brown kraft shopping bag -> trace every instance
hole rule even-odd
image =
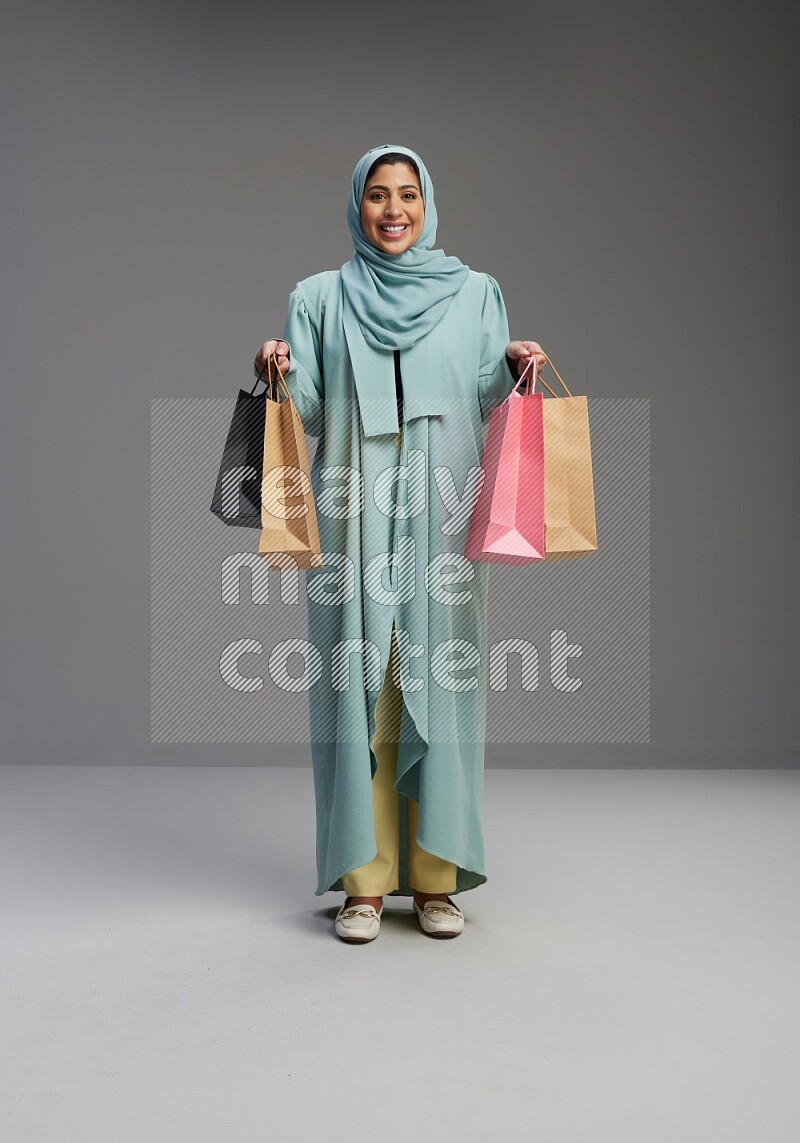
[[[539,378],[552,397],[543,401],[545,475],[544,479],[545,525],[545,561],[583,557],[598,549],[587,397],[572,395],[546,353],[546,359],[566,393],[566,397],[557,395],[543,379]]]
[[[261,528],[258,553],[272,568],[323,568],[318,526],[304,431],[301,419],[273,355],[268,364],[270,378],[266,401],[261,503]],[[283,400],[275,399],[280,397],[279,388],[283,393]]]

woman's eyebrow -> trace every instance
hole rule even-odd
[[[372,184],[368,189],[369,191],[376,190],[387,190],[391,189],[381,184]],[[414,184],[403,184],[399,189],[403,190],[406,189],[411,189],[418,190],[419,188]]]

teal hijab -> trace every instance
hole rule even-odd
[[[341,267],[343,290],[360,326],[364,339],[375,349],[387,351],[409,348],[433,328],[444,315],[453,297],[467,280],[469,269],[458,257],[446,255],[441,248],[434,249],[438,220],[433,185],[426,167],[418,154],[405,146],[384,144],[367,151],[358,162],[353,172],[351,193],[347,207],[347,222],[356,248],[353,257]],[[360,208],[368,171],[381,152],[397,152],[413,157],[419,170],[424,211],[422,232],[414,245],[398,254],[385,253],[367,240],[361,223]]]
[[[355,381],[363,430],[366,436],[398,432],[393,351],[413,348],[438,324],[471,273],[468,266],[434,246],[438,220],[431,177],[418,154],[405,146],[384,144],[366,151],[353,170],[351,192],[347,207],[347,220],[355,248],[354,256],[341,266],[342,318]],[[381,152],[398,152],[412,157],[419,169],[424,210],[423,228],[416,244],[398,254],[385,253],[368,241],[361,224],[360,207],[368,171]],[[430,382],[435,375],[442,376],[444,365],[440,348],[425,342],[425,376],[403,376],[406,419],[447,412],[449,402],[443,386]]]

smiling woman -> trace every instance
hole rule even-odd
[[[306,571],[308,638],[318,653],[320,676],[309,701],[316,812],[317,894],[344,889],[349,904],[364,905],[337,918],[336,933],[344,939],[373,939],[383,894],[412,896],[419,912],[432,900],[453,911],[442,899],[486,882],[481,810],[488,672],[487,591],[490,563],[474,565],[457,607],[449,591],[428,590],[432,568],[451,577],[465,567],[466,517],[460,510],[480,469],[491,410],[507,397],[539,343],[510,341],[504,300],[497,280],[435,247],[438,218],[432,181],[420,155],[406,147],[385,144],[365,152],[353,171],[346,215],[355,254],[337,270],[324,270],[298,282],[290,295],[283,337],[264,342],[255,360],[259,371],[273,352],[306,431],[319,439],[310,474],[315,503],[331,506],[317,518],[326,567]],[[437,679],[435,649],[453,644],[474,649],[474,688],[449,690]],[[377,649],[379,666],[346,690],[337,686],[334,647],[354,643]],[[386,472],[417,473],[402,510],[394,512],[384,500]],[[422,649],[413,685],[405,686],[397,671],[403,639]],[[345,568],[354,588],[333,599],[326,592],[335,568]],[[343,480],[355,495],[332,497],[332,481]],[[348,926],[362,929],[361,937],[345,936]],[[381,495],[362,497],[363,489],[381,490]]]

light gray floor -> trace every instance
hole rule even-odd
[[[457,940],[435,942],[420,931],[407,898],[386,898],[382,932],[371,945],[348,946],[333,936],[332,919],[343,895],[315,896],[313,779],[309,768],[0,767],[2,1025],[0,1029],[0,1140],[42,1143],[211,1143],[447,1140],[554,1143],[796,1143],[800,1136],[800,927],[798,916],[800,777],[793,771],[487,770],[485,800],[488,884],[458,897],[467,923]]]

